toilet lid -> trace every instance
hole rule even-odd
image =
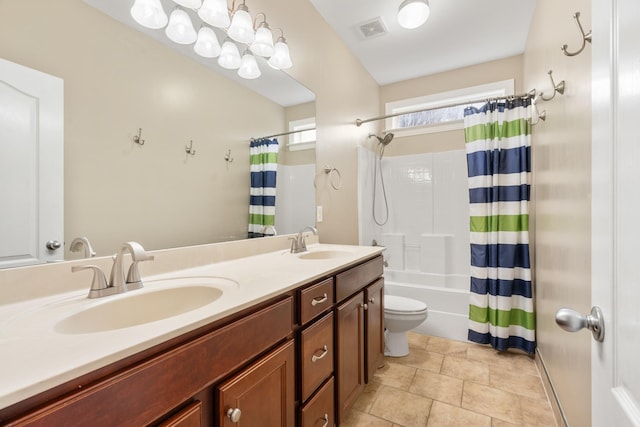
[[[385,295],[384,304],[384,310],[391,313],[395,312],[400,313],[419,313],[423,312],[427,310],[427,305],[420,301],[414,299],[403,297],[391,295]]]

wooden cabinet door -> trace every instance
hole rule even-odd
[[[365,299],[367,307],[366,314],[366,350],[365,357],[366,365],[365,378],[366,384],[370,382],[375,372],[384,362],[384,307],[383,302],[384,294],[384,278],[377,281],[365,289]]]
[[[339,425],[342,416],[358,397],[364,386],[364,316],[363,312],[364,292],[357,294],[336,308],[336,348],[337,356],[336,360],[337,388],[337,420]]]
[[[202,403],[199,401],[195,401],[162,423],[158,424],[158,427],[202,427]]]
[[[218,426],[230,427],[234,426],[241,427],[293,427],[295,416],[295,372],[294,365],[295,361],[294,342],[289,341],[251,365],[229,380],[217,387]],[[232,420],[230,414],[235,410],[239,410],[238,420]]]

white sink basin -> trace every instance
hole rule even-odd
[[[298,259],[311,260],[324,260],[336,258],[345,257],[351,255],[351,253],[347,251],[337,250],[318,250],[316,251],[311,251],[302,253],[297,255]]]
[[[223,295],[223,291],[215,287],[191,285],[164,289],[140,293],[134,291],[124,294],[119,298],[110,300],[106,296],[105,303],[92,306],[63,319],[55,324],[54,328],[57,333],[72,334],[92,333],[124,328],[143,324],[164,319],[197,309],[213,302]]]

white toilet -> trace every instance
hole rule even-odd
[[[409,355],[409,350],[406,332],[420,325],[428,317],[428,309],[426,304],[420,301],[409,298],[391,295],[385,295],[384,303],[385,335],[385,356],[400,357]]]

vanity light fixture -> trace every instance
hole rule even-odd
[[[238,47],[228,38],[226,38],[222,46],[220,55],[218,59],[218,64],[222,67],[228,69],[237,69],[240,67],[242,60],[239,53]]]
[[[281,33],[281,36],[277,40],[274,46],[274,54],[269,58],[268,63],[272,68],[280,70],[291,68],[292,64],[289,48],[285,38],[284,38],[282,30],[278,29]]]
[[[214,58],[219,56],[221,52],[221,48],[216,35],[213,29],[205,24],[203,24],[198,32],[197,39],[194,45],[194,51],[199,55],[206,58]]]
[[[256,60],[252,53],[247,49],[243,54],[240,67],[238,70],[238,75],[243,78],[248,79],[254,79],[260,77],[261,73]]]
[[[165,33],[169,39],[178,44],[189,44],[194,43],[197,39],[197,34],[190,18],[186,11],[177,5],[170,15],[168,24],[165,30]]]
[[[249,44],[253,43],[255,36],[251,18],[248,7],[244,3],[238,5],[233,14],[231,19],[231,23],[227,31],[228,36],[240,43]]]
[[[244,0],[232,0],[231,8],[228,8],[228,0],[172,0],[177,5],[168,17],[163,8],[161,0],[132,0],[133,4],[130,10],[131,15],[138,24],[151,29],[164,29],[166,36],[175,43],[186,45],[192,44],[195,53],[205,58],[218,58],[217,62],[222,67],[228,69],[240,69],[237,74],[244,78],[254,79],[262,74],[255,56],[264,57],[268,65],[277,70],[284,70],[293,66],[288,45],[280,28],[281,35],[274,41],[274,36],[267,22],[265,13],[259,12],[253,21]],[[192,19],[201,20],[200,29],[196,32]],[[219,36],[225,36],[224,43],[220,47]],[[262,20],[257,19],[262,14]],[[197,17],[192,14],[197,12]]]
[[[255,38],[253,42],[250,46],[251,51],[255,54],[264,57],[271,57],[275,52],[272,32],[266,20],[266,16],[264,13],[260,12],[254,20],[254,26],[259,15],[263,15],[264,18],[255,31]]]
[[[419,27],[425,23],[429,17],[430,11],[428,0],[403,0],[399,7],[398,16],[398,22],[403,28],[410,29],[414,29]]]
[[[139,24],[147,28],[154,29],[159,29],[165,27],[168,21],[168,18],[159,0],[136,0],[129,11],[133,19]]]

